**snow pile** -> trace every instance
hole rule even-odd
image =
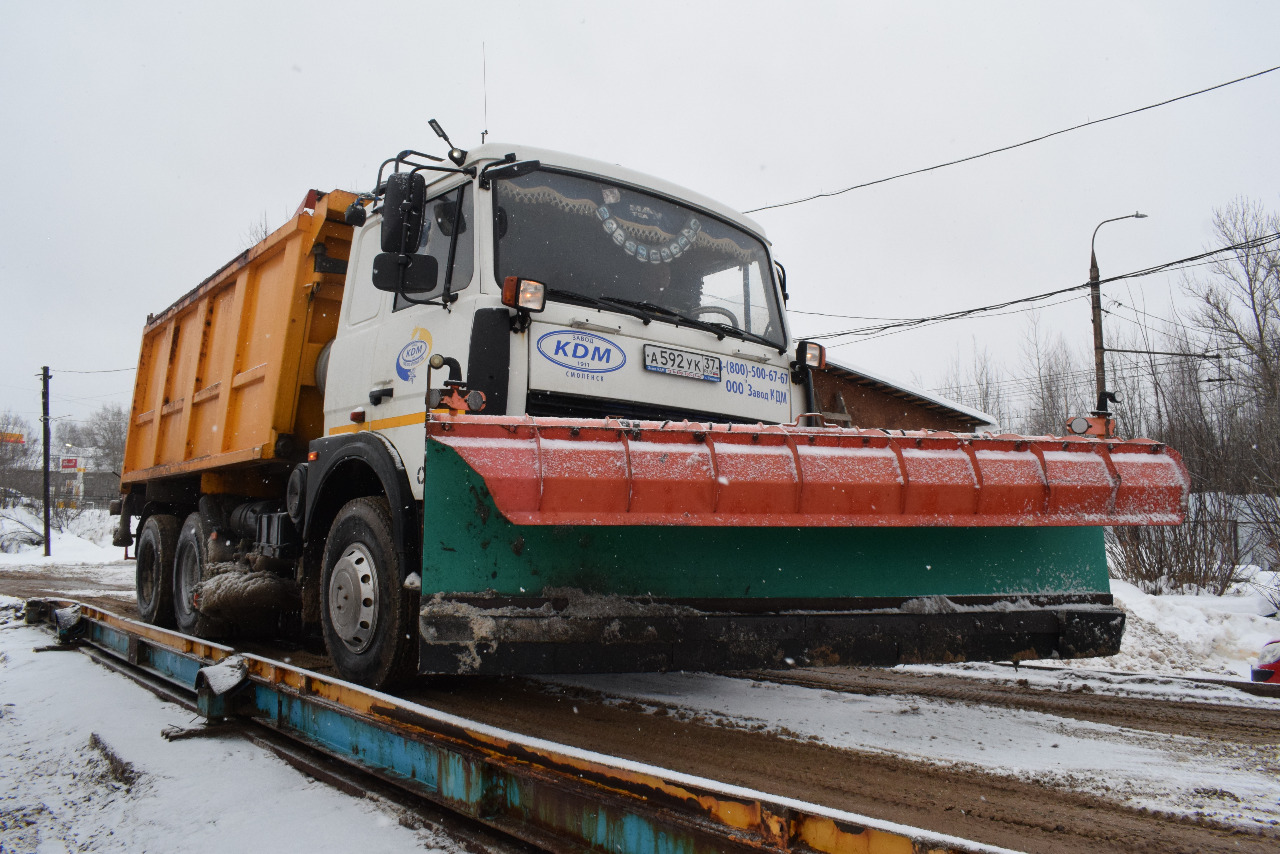
[[[1112,657],[1061,662],[1068,667],[1189,676],[1204,675],[1249,679],[1251,667],[1259,651],[1266,643],[1280,638],[1280,621],[1263,615],[1275,610],[1253,584],[1240,585],[1229,595],[1150,595],[1125,582],[1112,579],[1111,589],[1117,605],[1127,613],[1127,620],[1120,653]]]
[[[107,564],[123,560],[124,549],[110,545],[116,520],[103,509],[86,510],[62,523],[63,530],[54,530],[51,535],[51,558],[43,555],[43,520],[40,515],[24,508],[5,508],[0,514],[0,566]]]

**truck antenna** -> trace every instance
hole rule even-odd
[[[488,133],[487,126],[487,55],[485,42],[482,41],[482,75],[483,97],[483,103],[484,125],[486,129],[482,131],[482,146]]]
[[[450,139],[437,120],[430,118],[429,123],[434,132],[450,146],[450,150],[448,156],[450,160],[460,167],[464,164],[467,155],[466,151],[454,146]]]

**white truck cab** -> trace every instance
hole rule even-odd
[[[337,334],[327,361],[324,435],[376,430],[395,446],[417,499],[422,499],[423,430],[429,387],[440,391],[451,372],[428,367],[433,354],[455,359],[468,389],[484,394],[483,414],[782,423],[807,411],[803,373],[795,373],[781,287],[761,226],[723,205],[657,178],[580,156],[494,143],[463,154],[456,169],[396,161],[396,178],[419,174],[420,213],[403,256],[431,274],[387,289],[375,267],[392,263],[383,214],[396,198],[375,207],[354,236]],[[540,284],[541,310],[530,311],[502,293],[504,283]]]

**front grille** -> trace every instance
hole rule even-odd
[[[679,421],[683,420],[718,423],[759,423],[758,419],[742,419],[720,413],[714,413],[626,401],[538,391],[530,391],[527,398],[526,411],[530,416],[576,418],[605,418],[612,417],[631,420],[666,421]]]

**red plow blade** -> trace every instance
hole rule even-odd
[[[787,425],[737,425],[433,414],[426,426],[429,439],[449,447],[483,478],[499,511],[512,523],[532,525],[687,525],[804,527],[873,526],[1093,526],[1181,524],[1190,484],[1178,453],[1154,441],[796,427]]]

